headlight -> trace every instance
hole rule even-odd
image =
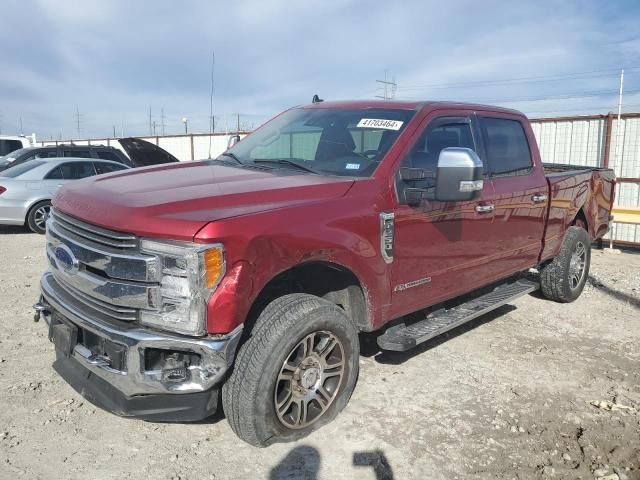
[[[150,302],[158,311],[141,310],[140,323],[189,335],[202,335],[206,333],[206,310],[208,300],[225,273],[224,249],[221,244],[206,245],[183,242],[163,242],[141,239],[141,252],[158,256],[161,268],[160,293],[154,298],[149,298]]]

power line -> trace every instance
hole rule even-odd
[[[422,85],[413,85],[399,86],[400,90],[438,89],[455,88],[481,86],[488,85],[502,85],[522,83],[540,83],[567,80],[568,79],[576,79],[619,76],[619,69],[607,69],[605,70],[596,70],[585,72],[576,72],[568,74],[559,75],[514,77],[505,79],[489,79],[470,82],[430,84]],[[640,70],[640,66],[632,67],[626,69],[627,71]]]

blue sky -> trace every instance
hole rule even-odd
[[[19,133],[21,116],[23,131],[44,138],[76,138],[75,115],[77,106],[81,114],[81,137],[101,137],[112,134],[139,135],[149,134],[149,106],[160,133],[161,112],[164,108],[166,134],[184,131],[181,117],[188,117],[190,131],[208,131],[211,52],[216,51],[214,110],[218,128],[232,128],[234,113],[240,113],[243,127],[254,126],[287,107],[309,102],[314,92],[326,99],[372,98],[381,92],[374,80],[383,78],[386,70],[397,82],[396,99],[446,99],[497,104],[522,110],[531,116],[601,113],[616,109],[620,67],[625,69],[625,111],[640,111],[640,1],[532,2],[508,1],[351,1],[299,2],[279,0],[243,1],[167,1],[86,0],[82,2],[6,0],[2,2],[0,38],[0,127],[3,134]]]

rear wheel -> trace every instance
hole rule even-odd
[[[332,420],[346,405],[354,389],[358,374],[359,346],[356,328],[342,310],[334,304],[323,299],[308,294],[290,294],[277,299],[268,305],[259,317],[250,337],[239,350],[232,375],[223,387],[223,402],[225,413],[232,428],[239,437],[253,445],[262,447],[277,442],[286,442],[299,439]]]
[[[49,216],[51,207],[51,203],[48,199],[37,203],[30,209],[27,218],[27,226],[34,232],[40,234],[44,234],[46,230],[46,222]]]
[[[541,269],[541,288],[544,296],[555,301],[566,303],[576,300],[580,295],[586,282],[589,272],[591,251],[590,246],[591,242],[588,234],[584,228],[577,226],[572,226],[567,231],[558,256],[551,262]]]

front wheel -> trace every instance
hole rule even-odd
[[[572,226],[567,231],[558,256],[551,262],[543,267],[540,272],[541,286],[542,292],[545,297],[563,303],[568,303],[577,299],[580,295],[587,280],[590,266],[591,248],[590,237],[584,228],[577,226]]]
[[[223,387],[223,406],[231,427],[240,438],[255,446],[263,447],[272,443],[293,441],[303,437],[333,419],[346,405],[354,389],[358,374],[359,346],[356,328],[343,311],[333,303],[308,294],[289,294],[271,302],[260,315],[250,337],[239,350],[231,376]]]
[[[51,207],[51,203],[48,199],[37,203],[30,209],[26,219],[28,227],[35,233],[44,234],[46,230],[46,222],[49,216]]]

